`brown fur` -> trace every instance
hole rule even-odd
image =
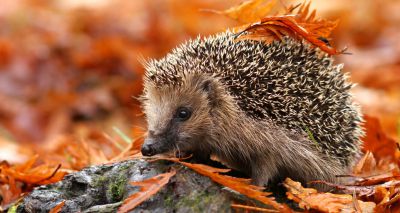
[[[345,173],[345,168],[337,161],[326,157],[318,151],[318,145],[309,139],[307,135],[303,135],[278,126],[269,120],[261,121],[251,118],[241,111],[233,97],[229,95],[222,83],[216,78],[205,73],[190,73],[182,76],[182,83],[178,85],[156,85],[151,81],[145,82],[145,88],[143,98],[144,111],[147,116],[149,133],[154,138],[160,136],[177,135],[168,143],[169,148],[156,152],[193,152],[207,157],[211,154],[215,155],[231,167],[247,173],[257,185],[265,184],[277,177],[287,176],[305,183],[315,180],[324,180],[332,182],[337,182],[336,175]],[[181,106],[187,106],[193,110],[192,115],[187,121],[177,124],[171,124],[176,109]],[[172,130],[171,125],[175,126]]]

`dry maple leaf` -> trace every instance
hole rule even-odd
[[[346,194],[318,193],[316,189],[310,188],[303,188],[299,182],[294,181],[289,178],[285,178],[284,185],[288,191],[287,192],[287,198],[293,200],[299,204],[300,208],[307,209],[313,209],[318,210],[324,212],[356,212],[357,207],[363,211],[361,212],[374,212],[376,204],[372,202],[365,202],[355,199],[352,195]]]
[[[139,186],[140,188],[139,192],[135,193],[136,194],[131,195],[123,201],[123,203],[119,209],[118,208],[118,213],[128,212],[155,194],[165,185],[169,182],[170,178],[176,174],[176,170],[172,169],[171,171],[166,173],[160,174],[154,177],[141,181],[135,182],[131,182],[131,185],[135,186]]]
[[[224,169],[216,168],[209,166],[201,164],[195,164],[184,162],[177,158],[159,158],[155,160],[167,160],[179,163],[195,171],[200,174],[208,177],[212,180],[222,185],[230,188],[248,197],[259,201],[267,205],[271,206],[280,212],[293,212],[290,208],[283,204],[281,204],[275,201],[274,198],[268,197],[271,193],[263,191],[263,187],[252,185],[250,183],[250,179],[246,179],[233,177],[219,174],[220,173],[225,173],[231,170],[229,169]]]

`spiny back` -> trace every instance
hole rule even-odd
[[[352,158],[359,150],[359,137],[363,134],[360,125],[361,119],[357,107],[353,104],[349,89],[353,86],[346,81],[346,76],[341,73],[342,65],[334,65],[330,57],[304,43],[288,38],[268,44],[262,42],[246,40],[237,40],[236,35],[230,32],[221,34],[203,39],[199,38],[188,42],[175,49],[164,58],[156,61],[150,61],[147,66],[146,80],[153,82],[157,85],[180,85],[185,74],[194,72],[206,73],[219,78],[236,101],[239,108],[249,116],[256,120],[265,121],[271,121],[278,125],[294,131],[305,132],[311,132],[318,144],[318,148],[330,158],[338,159],[343,165],[347,165]]]

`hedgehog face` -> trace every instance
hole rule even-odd
[[[148,135],[142,147],[142,154],[146,156],[170,152],[177,152],[177,154],[192,152],[200,148],[204,139],[209,133],[212,122],[210,114],[210,107],[208,93],[206,89],[208,86],[208,81],[197,76],[191,75],[183,77],[179,85],[157,85],[147,82],[145,84],[145,91],[143,105],[144,111],[146,115],[148,124]]]

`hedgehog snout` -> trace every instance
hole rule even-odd
[[[142,146],[141,151],[142,155],[147,156],[152,156],[158,154],[166,153],[166,152],[170,151],[171,147],[170,144],[172,144],[168,142],[168,137],[162,136],[158,137],[154,137],[148,136],[145,140]]]
[[[146,138],[143,145],[142,146],[141,151],[142,155],[147,156],[151,156],[155,155],[154,142],[154,140],[150,138]]]

